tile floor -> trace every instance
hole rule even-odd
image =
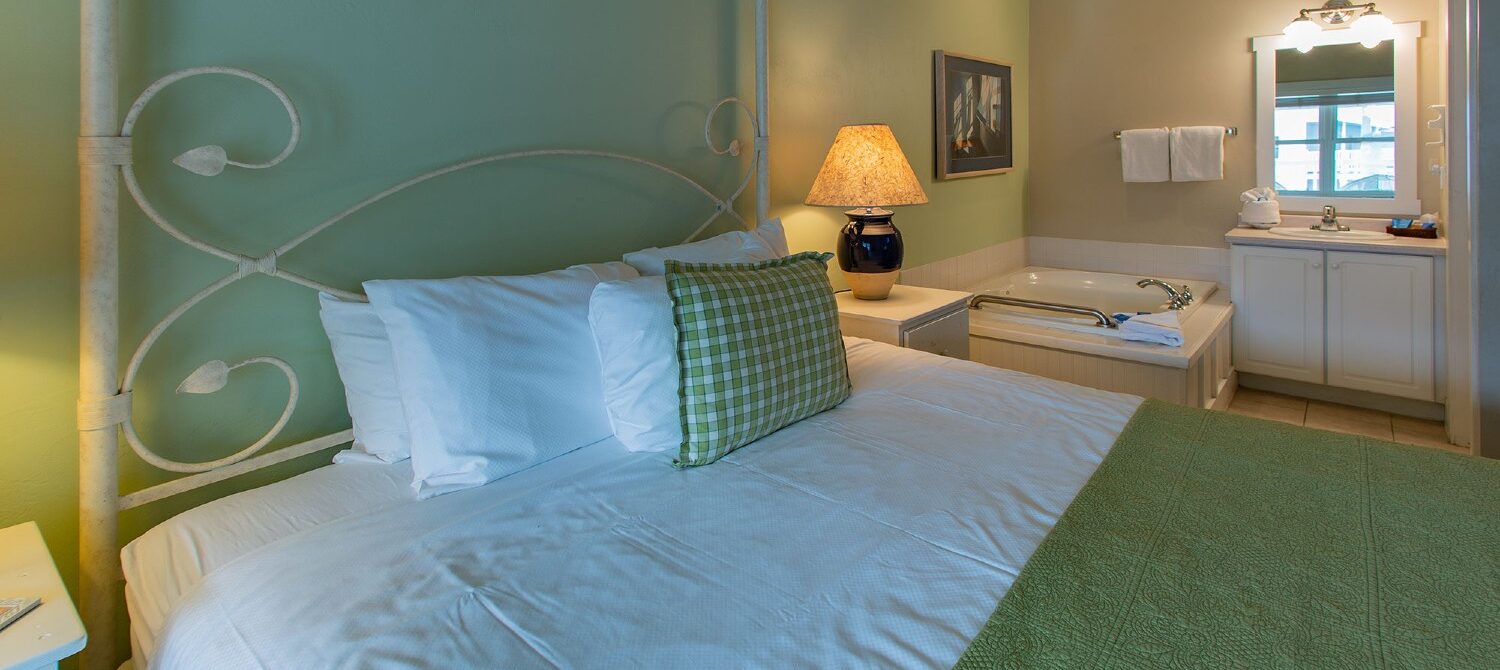
[[[1342,433],[1363,435],[1400,443],[1438,448],[1468,454],[1470,449],[1449,444],[1442,423],[1398,416],[1383,412],[1300,398],[1240,387],[1228,411],[1232,413]]]

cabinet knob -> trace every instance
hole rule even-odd
[[[1322,268],[1322,264],[1316,262],[1312,264],[1312,268],[1315,269],[1320,269]]]
[[[1338,270],[1340,268],[1340,264],[1336,263],[1332,264],[1331,263],[1330,269],[1334,270]]]

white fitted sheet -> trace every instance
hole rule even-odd
[[[980,628],[1031,554],[1100,462],[1141,400],[865,341],[848,341],[853,395],[844,405],[784,429],[705,468],[677,472],[661,454],[632,454],[610,439],[480,488],[334,519],[252,550],[209,571],[170,615],[155,644],[154,668],[485,667],[950,667]]]
[[[409,461],[386,464],[365,455],[345,451],[343,462],[315,470],[271,485],[239,493],[184,512],[155,527],[125,546],[121,553],[134,658],[143,663],[154,650],[156,637],[170,612],[174,610],[183,597],[193,591],[205,575],[243,555],[278,540],[346,516],[374,512],[414,498],[411,488],[412,472]]]

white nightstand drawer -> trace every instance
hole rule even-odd
[[[968,310],[964,309],[906,331],[904,335],[903,346],[913,349],[949,357],[967,360],[969,356],[969,333]]]
[[[896,346],[911,348],[956,358],[968,359],[968,293],[903,285],[893,287],[889,300],[867,301],[857,299],[847,292],[837,294],[841,331],[847,336],[864,338]]]

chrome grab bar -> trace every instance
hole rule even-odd
[[[1070,305],[987,294],[977,294],[969,302],[969,308],[977,310],[985,304],[998,304],[1030,308],[1092,317],[1098,320],[1097,327],[1108,328],[1117,328],[1118,324],[1109,316],[1097,309]]]

